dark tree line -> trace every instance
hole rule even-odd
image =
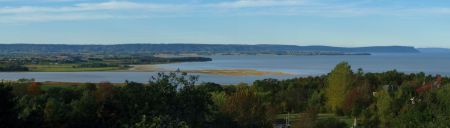
[[[0,92],[2,100],[0,120],[2,125],[6,127],[109,127],[144,127],[148,126],[155,127],[207,127],[209,122],[214,120],[211,110],[213,103],[208,93],[194,87],[196,77],[189,77],[185,75],[177,75],[173,74],[162,74],[152,79],[150,83],[146,84],[127,82],[125,86],[121,87],[105,83],[97,85],[93,84],[86,84],[76,89],[52,88],[46,91],[41,90],[40,84],[16,83],[2,83],[0,87]]]
[[[5,65],[0,65],[0,72],[6,72],[21,71],[29,71],[29,68],[21,65],[11,64],[3,64]]]

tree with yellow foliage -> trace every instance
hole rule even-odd
[[[346,95],[347,91],[351,85],[352,81],[353,74],[351,68],[351,66],[346,62],[342,62],[337,65],[328,76],[327,79],[328,85],[325,90],[325,95],[327,99],[326,105],[332,110],[330,111],[336,112],[341,109]]]

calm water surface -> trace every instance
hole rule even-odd
[[[337,64],[343,61],[349,62],[355,70],[361,67],[366,72],[381,72],[394,69],[400,71],[409,73],[418,72],[424,72],[428,74],[435,74],[450,75],[450,54],[376,54],[369,56],[288,56],[266,55],[261,55],[211,56],[214,60],[210,62],[193,62],[187,63],[165,64],[160,65],[161,67],[171,69],[191,70],[212,69],[255,69],[265,71],[278,71],[287,72],[296,75],[278,76],[229,76],[215,75],[195,74],[200,76],[200,82],[214,82],[223,84],[250,83],[257,79],[272,78],[284,79],[289,78],[305,76],[326,74]],[[38,81],[51,81],[74,82],[99,82],[103,81],[118,82],[123,82],[126,80],[140,82],[147,82],[151,76],[157,74],[154,72],[40,72],[4,73],[0,73],[0,79],[10,80],[14,80],[22,78],[34,78]]]

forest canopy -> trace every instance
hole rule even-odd
[[[394,70],[381,73],[366,73],[361,69],[353,72],[348,62],[339,63],[328,75],[304,77],[283,80],[271,79],[257,80],[253,84],[223,85],[212,83],[197,83],[198,77],[179,72],[167,73],[160,73],[152,78],[148,83],[138,83],[127,81],[121,84],[109,83],[83,83],[60,86],[48,85],[44,82],[36,82],[32,80],[4,81],[0,82],[0,114],[0,127],[62,127],[66,128],[79,127],[130,127],[134,128],[179,127],[212,127],[216,128],[241,127],[269,127],[290,125],[292,127],[309,127],[313,128],[362,126],[367,127],[445,127],[450,126],[450,106],[450,89],[448,77],[435,76],[419,73],[405,74]]]

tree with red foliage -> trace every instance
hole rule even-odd
[[[42,83],[38,82],[32,82],[30,86],[28,88],[28,90],[27,88],[29,94],[32,95],[38,95],[43,93],[41,89]]]

